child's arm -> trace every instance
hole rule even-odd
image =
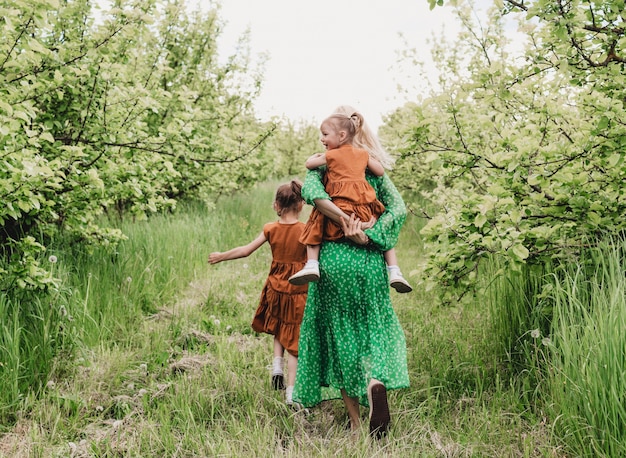
[[[326,158],[325,153],[316,153],[308,158],[305,163],[306,168],[309,170],[315,169],[321,166],[327,165],[326,164]]]
[[[377,160],[371,157],[368,160],[367,168],[369,169],[372,174],[376,176],[380,176],[384,175],[385,171],[385,170],[381,163]]]
[[[259,248],[264,243],[267,241],[265,235],[262,231],[261,234],[251,242],[246,245],[234,248],[225,252],[216,252],[210,253],[208,260],[209,264],[215,264],[224,261],[247,257]]]

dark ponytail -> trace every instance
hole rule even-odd
[[[280,216],[281,210],[289,209],[300,212],[303,206],[304,201],[301,195],[302,184],[299,180],[295,179],[290,182],[279,186],[276,193],[275,200],[279,208],[278,212]]]

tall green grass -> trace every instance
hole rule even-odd
[[[599,456],[614,457],[626,455],[626,407],[624,400],[626,389],[626,294],[626,240],[618,239],[605,241],[585,251],[577,262],[559,266],[529,267],[517,272],[503,272],[495,261],[490,264],[489,276],[494,278],[488,289],[493,318],[492,323],[494,335],[502,352],[501,360],[515,385],[523,405],[549,422],[555,443],[559,444],[573,456]]]
[[[72,249],[67,253],[75,266],[70,280],[76,292],[77,317],[82,319],[83,338],[87,345],[93,345],[99,342],[112,342],[132,345],[133,331],[146,316],[155,313],[170,302],[178,290],[206,269],[206,248],[211,238],[211,229],[205,225],[206,208],[200,204],[189,204],[172,215],[159,215],[142,222],[123,221],[118,226],[128,238],[113,250],[105,248],[92,248],[88,250]]]
[[[284,404],[283,393],[271,390],[267,365],[272,361],[272,336],[255,334],[249,327],[272,257],[267,245],[248,258],[208,266],[208,253],[247,243],[259,234],[263,224],[277,218],[271,207],[277,182],[261,184],[250,192],[221,198],[214,210],[192,204],[181,206],[177,212],[141,222],[119,222],[128,239],[115,249],[78,249],[58,241],[53,249],[60,277],[59,298],[63,300],[66,314],[57,318],[61,324],[70,323],[73,346],[61,360],[54,356],[36,396],[22,386],[14,391],[29,402],[8,410],[14,415],[5,435],[0,435],[0,452],[10,456],[296,456],[300,457],[337,456],[559,456],[560,446],[551,444],[549,426],[521,400],[519,388],[510,372],[504,370],[500,348],[493,334],[491,309],[485,296],[467,305],[439,306],[435,292],[426,292],[418,277],[409,277],[416,291],[402,295],[391,292],[393,303],[405,331],[411,388],[389,393],[393,423],[389,438],[381,443],[369,441],[366,427],[355,436],[346,431],[347,416],[341,401],[325,403],[305,413],[293,411]],[[397,256],[406,275],[424,257],[418,232],[425,221],[410,214],[400,237]],[[22,340],[20,326],[15,330],[6,323],[2,344],[10,348],[12,336]]]
[[[49,374],[54,370],[61,370],[68,355],[71,355],[76,342],[73,335],[73,325],[68,318],[66,303],[63,296],[57,292],[41,297],[32,292],[19,292],[12,296],[0,294],[0,424],[7,425],[15,421],[19,410],[28,405],[41,391],[47,383]]]
[[[626,456],[626,278],[624,274],[626,270],[626,240],[609,240],[586,253],[578,266],[570,267],[562,278],[556,278],[552,297],[554,301],[554,316],[551,335],[547,336],[550,340],[545,342],[550,362],[545,388],[550,400],[548,405],[557,435],[580,456],[602,456],[613,457]]]

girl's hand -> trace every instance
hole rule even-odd
[[[214,264],[218,263],[222,261],[222,253],[220,252],[212,252],[214,253],[210,253],[208,260],[209,264]]]
[[[361,245],[366,245],[369,241],[369,237],[365,234],[361,228],[361,222],[359,218],[357,218],[355,214],[352,214],[347,222],[343,218],[341,221],[343,229],[344,235],[349,239],[355,243]]]

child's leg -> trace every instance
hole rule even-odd
[[[274,355],[272,369],[272,387],[276,390],[281,390],[285,388],[284,383],[283,364],[283,360],[284,348],[279,341],[275,336],[274,341]]]
[[[387,265],[388,266],[397,266],[398,264],[395,248],[390,249],[384,252],[384,258]]]
[[[319,259],[320,245],[307,245],[307,264],[311,261],[318,261]]]
[[[303,269],[290,277],[289,282],[295,285],[302,285],[311,282],[319,281],[320,272],[319,274],[319,260],[320,245],[307,245],[307,261]]]
[[[286,403],[289,405],[293,404],[292,394],[294,388],[297,369],[297,357],[288,352],[287,353],[287,376],[286,399]]]
[[[390,284],[397,292],[402,293],[407,293],[412,291],[412,288],[408,282],[404,278],[398,265],[397,260],[395,249],[391,249],[384,252],[384,256],[388,271],[389,275]]]

